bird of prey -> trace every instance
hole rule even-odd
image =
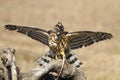
[[[112,34],[104,32],[100,32],[88,31],[83,31],[69,32],[64,30],[64,25],[63,27],[62,23],[58,22],[54,27],[54,30],[48,30],[48,31],[43,29],[30,27],[15,25],[10,25],[12,24],[6,25],[5,24],[5,28],[11,31],[16,31],[20,33],[24,34],[44,44],[49,46],[50,50],[51,50],[57,54],[55,55],[60,55],[58,54],[62,55],[62,57],[66,58],[66,56],[70,50],[81,48],[84,46],[85,47],[86,47],[93,44],[93,43],[108,39],[112,38],[113,37]]]
[[[100,32],[88,31],[80,31],[72,32],[68,32],[64,30],[64,25],[63,27],[62,23],[58,22],[54,27],[54,30],[44,30],[39,28],[35,28],[23,26],[15,25],[5,25],[5,28],[11,31],[15,31],[16,30],[17,32],[25,34],[33,39],[34,39],[44,44],[49,46],[51,52],[55,53],[55,57],[57,60],[59,54],[63,60],[63,64],[61,68],[61,70],[57,79],[58,79],[63,69],[65,61],[71,57],[69,54],[70,54],[70,50],[81,48],[84,46],[85,47],[86,47],[93,44],[93,43],[108,39],[112,38],[113,37],[112,34],[104,32]],[[76,61],[77,59],[78,58],[74,57],[74,60],[71,61],[72,63]],[[78,61],[78,65],[79,67],[79,63]]]

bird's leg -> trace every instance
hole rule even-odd
[[[57,54],[55,57],[56,60],[58,60]]]
[[[63,63],[59,74],[56,80],[58,80],[63,70],[65,64],[66,58],[64,51],[61,51],[60,54],[61,54],[63,59]]]

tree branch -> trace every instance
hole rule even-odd
[[[51,61],[45,65],[39,65],[32,69],[32,70],[25,73],[21,73],[20,70],[21,69],[16,66],[16,69],[13,70],[16,70],[17,74],[17,80],[55,80],[58,76],[58,75],[60,72],[61,68],[63,64],[61,63],[63,62],[62,59],[54,60],[56,59],[51,59]],[[62,73],[59,78],[59,80],[86,80],[86,76],[85,76],[84,72],[82,72],[80,68],[78,68],[74,65],[70,64],[66,62],[65,61],[65,65],[63,69]],[[6,71],[7,70],[8,72],[7,68],[7,66],[11,66],[12,68],[13,64],[12,66],[11,63],[16,62],[15,59],[14,60],[10,58],[16,58],[15,57],[15,50],[13,53],[13,49],[8,48],[4,50],[3,51],[3,55],[5,55],[1,57],[3,67],[2,65],[2,68],[0,68],[0,80],[10,80],[8,79],[1,79],[5,77],[4,75],[3,77],[4,71]],[[8,60],[12,60],[14,61],[10,61],[8,63]],[[7,75],[8,78],[9,73],[7,73],[6,77]],[[8,56],[9,54],[9,58]]]

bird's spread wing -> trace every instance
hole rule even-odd
[[[5,25],[5,28],[12,31],[16,30],[16,31],[20,33],[25,34],[33,39],[37,40],[38,41],[43,43],[44,44],[48,45],[48,37],[47,33],[48,31],[38,28],[34,28],[22,26],[14,25]]]
[[[97,42],[108,39],[112,38],[112,34],[103,32],[99,32],[85,31],[80,31],[76,32],[72,32],[68,34],[72,34],[68,36],[69,41],[69,45],[71,49],[83,48],[81,47],[85,46],[85,47],[90,45],[96,42]]]

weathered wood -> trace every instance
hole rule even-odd
[[[2,68],[5,72],[6,73],[6,76],[4,76],[5,78],[7,77],[7,79],[5,79],[5,80],[17,80],[17,71],[16,70],[15,50],[10,48],[7,48],[3,50],[3,53],[1,59],[2,60],[2,65],[4,66]],[[4,74],[4,73],[3,73]],[[4,79],[3,80],[4,80]]]
[[[23,73],[22,76],[23,80],[46,80],[46,77],[47,78],[50,74],[54,76],[54,78],[57,78],[58,75],[62,66],[62,60],[52,60],[54,61],[50,62],[50,65],[49,63],[46,67],[42,66],[39,66],[26,73]],[[63,78],[63,80],[86,80],[86,76],[85,75],[80,69],[75,67],[75,66],[69,64],[65,64],[65,66],[61,75],[60,78]],[[49,80],[51,79],[47,79],[48,80]]]
[[[6,67],[2,64],[0,66],[0,80],[8,80],[8,76]]]
[[[15,55],[15,51],[14,49],[6,48],[8,49],[4,49],[3,52],[2,61],[2,65],[3,65],[1,69],[0,67],[0,80],[55,80],[57,78],[62,66],[62,59],[54,60],[56,59],[51,59],[51,60],[48,64],[44,65],[39,65],[39,64],[38,62],[38,66],[37,66],[30,71],[26,72],[27,73],[22,73],[20,72],[20,68],[16,66]],[[78,69],[77,67],[66,62],[61,75],[60,74],[59,80],[86,80],[86,76],[85,76],[84,72],[81,71],[79,67]],[[3,75],[5,74],[5,70],[7,75]]]
[[[57,59],[59,60],[52,59],[49,63],[41,66],[39,65],[30,71],[26,73],[24,73],[22,74],[22,78],[25,80],[51,80],[49,77],[52,77],[52,75],[54,79],[52,79],[53,80],[55,80],[57,78],[63,64],[62,63],[62,59]],[[60,76],[59,80],[61,80],[62,77],[62,80],[86,80],[86,78],[85,73],[80,70],[80,68],[78,68],[74,65],[72,65],[66,62],[62,73]]]

